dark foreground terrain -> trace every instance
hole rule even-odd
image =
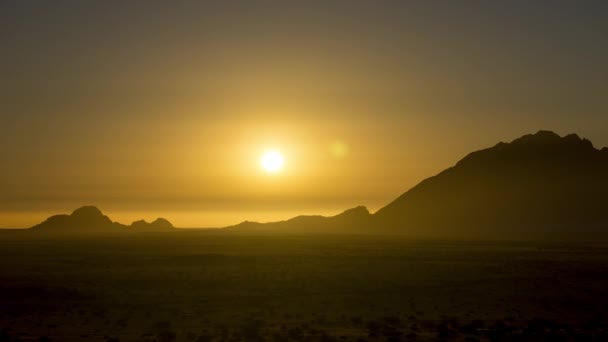
[[[0,232],[0,341],[389,341],[434,340],[474,341],[493,340],[568,340],[595,341],[608,340],[608,243],[526,242],[473,242],[417,241],[391,237],[266,235],[248,236],[241,234],[198,232],[152,233],[131,233],[82,237],[54,237],[21,232]]]

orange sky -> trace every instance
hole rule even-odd
[[[69,212],[82,205],[96,205],[113,219],[124,223],[163,216],[182,227],[222,226],[248,220],[278,220],[301,214],[333,214],[360,204],[376,210],[423,179],[449,167],[469,152],[542,129],[585,136],[599,146],[608,145],[607,84],[607,23],[596,15],[601,4],[553,6],[549,3],[480,4],[474,8],[459,5],[389,2],[383,5],[355,1],[347,8],[332,3],[291,5],[248,1],[236,6],[185,1],[179,7],[152,1],[141,4],[102,2],[93,5],[56,1],[0,4],[0,20],[7,29],[1,33],[0,98],[0,227],[27,227],[54,213]],[[286,168],[275,175],[264,173],[259,166],[259,156],[269,148],[283,152]],[[338,142],[349,152],[339,157],[331,149]]]

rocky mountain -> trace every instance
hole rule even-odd
[[[31,228],[32,229],[37,231],[58,232],[89,232],[112,231],[118,231],[124,227],[123,225],[113,222],[97,208],[92,206],[85,206],[75,210],[72,214],[68,215],[63,214],[51,216],[43,222]]]
[[[597,150],[592,143],[573,134],[562,137],[550,131],[540,131],[536,134],[524,136],[509,143],[500,143],[490,148],[471,153],[454,166],[433,177],[426,179],[374,214],[374,223],[386,231],[410,233],[414,235],[445,237],[474,236],[492,237],[565,236],[602,232],[608,228],[608,212],[605,201],[608,195],[608,149]]]
[[[52,232],[63,233],[78,233],[101,232],[143,231],[167,231],[173,229],[173,225],[165,219],[160,218],[149,224],[143,220],[134,222],[130,227],[111,220],[96,207],[92,206],[85,206],[75,210],[71,215],[64,215],[66,214],[52,216],[40,224],[30,227],[34,231]]]

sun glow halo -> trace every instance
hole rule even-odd
[[[268,151],[263,154],[260,160],[260,164],[263,170],[269,173],[277,173],[281,171],[283,167],[284,163],[284,159],[282,154],[278,151],[272,150],[273,151]]]

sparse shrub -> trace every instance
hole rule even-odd
[[[351,319],[352,324],[355,326],[359,327],[363,325],[363,318],[360,316],[353,316]]]
[[[176,340],[176,334],[173,329],[171,322],[167,321],[160,321],[155,323],[152,327],[153,334],[155,332],[156,337],[159,342],[171,342]]]
[[[385,337],[387,341],[391,342],[395,342],[400,341],[403,334],[403,332],[396,328],[391,326],[384,326],[383,329],[382,333]]]
[[[202,334],[197,337],[199,338],[196,338],[196,342],[211,342],[213,341],[213,337],[210,335],[206,334]]]
[[[288,328],[287,334],[288,338],[292,339],[299,340],[302,338],[303,334],[303,332],[301,328],[299,327],[294,327],[289,329]]]
[[[508,339],[512,329],[506,324],[502,321],[497,321],[487,332],[488,337],[492,340],[503,340]]]
[[[0,330],[0,342],[7,342],[11,341],[11,337],[9,333],[8,329],[4,328]]]
[[[483,329],[485,325],[484,325],[483,321],[479,320],[474,320],[470,322],[470,323],[462,325],[459,330],[462,334],[476,335],[480,334],[481,329]]]
[[[120,329],[125,329],[128,325],[128,320],[125,318],[123,318],[116,321],[116,326]]]
[[[457,336],[458,332],[450,327],[448,324],[443,323],[439,325],[438,330],[438,338],[441,340],[446,340],[451,339]]]
[[[172,342],[176,340],[176,333],[172,331],[164,331],[157,334],[157,338],[159,342]]]
[[[171,322],[167,321],[158,321],[152,326],[152,330],[157,333],[167,331],[172,329],[172,325]]]
[[[399,317],[395,316],[385,316],[387,317],[383,317],[382,321],[391,326],[397,327],[401,325],[401,321]]]
[[[227,339],[230,333],[229,328],[224,324],[218,324],[215,329],[217,332],[217,336],[222,340],[223,340]]]
[[[380,336],[381,330],[382,327],[380,323],[376,321],[369,321],[367,324],[368,336],[371,338],[376,338]]]
[[[244,322],[246,323],[241,327],[240,332],[244,339],[248,341],[253,341],[262,340],[262,330],[265,324],[264,321],[257,319],[249,320]]]
[[[271,339],[272,341],[281,342],[286,340],[286,337],[282,334],[279,332],[275,332],[271,335]]]
[[[314,318],[313,323],[320,325],[325,325],[327,324],[327,320],[324,316],[320,315],[315,319]]]
[[[191,331],[188,331],[185,335],[188,340],[196,340],[197,337],[195,333]]]
[[[338,339],[330,335],[326,332],[322,332],[322,334],[319,339],[320,342],[334,342],[338,341]]]

